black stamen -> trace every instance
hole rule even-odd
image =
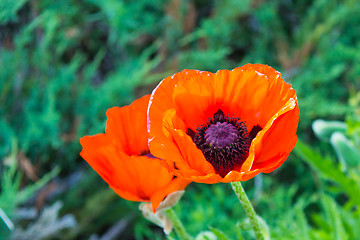
[[[145,156],[149,158],[157,158],[151,154],[150,151],[145,151],[141,152],[142,153],[138,156]]]
[[[233,170],[235,166],[243,163],[247,157],[249,148],[252,140],[249,137],[245,123],[238,118],[225,116],[223,112],[219,109],[208,122],[198,127],[194,136],[193,135],[193,140],[196,145],[203,153],[206,160],[212,164],[216,172],[223,177],[232,170]],[[191,132],[188,130],[189,137]]]
[[[193,140],[195,133],[192,129],[188,128],[186,134],[187,132],[187,136],[188,134]]]
[[[255,138],[258,132],[262,130],[263,128],[258,125],[255,125],[251,130],[249,134],[249,137],[251,140]]]

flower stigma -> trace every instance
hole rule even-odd
[[[225,116],[222,110],[219,109],[208,122],[198,127],[193,135],[193,140],[196,145],[202,152],[206,160],[211,163],[215,170],[221,177],[225,177],[234,167],[242,164],[248,156],[252,138],[249,135],[245,123],[236,117]],[[188,134],[193,131],[188,130]]]

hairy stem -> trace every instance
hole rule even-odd
[[[182,223],[175,212],[172,208],[170,208],[166,210],[165,211],[167,215],[171,221],[175,230],[175,231],[180,239],[185,240],[191,240],[193,239],[188,232],[187,232]]]
[[[257,239],[260,240],[264,240],[265,238],[261,229],[260,223],[258,219],[255,211],[240,182],[232,182],[231,184],[233,189],[241,204],[245,211],[247,216],[250,220],[251,224],[253,228]]]

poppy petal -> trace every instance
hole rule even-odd
[[[187,90],[192,89],[194,92],[193,96],[197,96],[197,93],[204,97],[208,92],[208,88],[201,88],[201,84],[197,84],[198,88],[191,86],[192,80],[194,81],[194,85],[199,81],[198,78],[200,78],[208,83],[211,83],[210,79],[211,79],[214,73],[207,72],[203,72],[196,70],[184,70],[164,79],[154,90],[149,101],[148,118],[148,131],[152,131],[152,135],[158,136],[163,134],[163,129],[161,125],[164,113],[168,110],[174,107],[173,101],[178,102],[182,100],[185,101],[191,97],[183,95]],[[177,109],[177,113],[184,121],[189,120],[189,124],[193,126],[197,125],[192,123],[194,120],[190,113],[199,113],[199,107],[196,108],[193,103],[189,105],[185,104],[188,108]],[[199,102],[203,107],[207,105],[203,102]],[[197,98],[201,101],[201,97]],[[189,79],[191,83],[188,83]],[[185,116],[191,116],[188,118]]]
[[[147,201],[147,200],[142,199],[137,195],[127,191],[125,191],[117,187],[116,187],[109,185],[110,188],[118,195],[126,200],[138,202]]]
[[[253,164],[261,162],[273,157],[271,155],[277,154],[280,149],[284,149],[285,152],[290,152],[294,147],[296,143],[296,131],[298,120],[298,115],[299,113],[298,108],[297,101],[293,99],[289,99],[289,100],[282,109],[272,117],[264,127],[257,135],[253,140],[249,152],[249,156],[242,166],[240,171],[248,171],[253,168]],[[265,145],[266,149],[263,149]],[[270,135],[268,134],[273,133]]]
[[[166,186],[155,193],[151,196],[150,200],[152,204],[152,208],[154,213],[166,196],[173,192],[178,191],[180,190],[178,189],[184,189],[188,186],[187,185],[191,183],[191,181],[184,181],[183,179],[179,178],[175,178],[172,182],[172,183]]]
[[[262,137],[262,145],[261,152],[253,167],[255,169],[260,167],[269,167],[268,164],[273,165],[274,163],[272,159],[276,156],[280,155],[284,153],[288,153],[295,147],[297,140],[296,131],[297,123],[298,125],[299,111],[297,104],[293,110],[289,111],[275,119],[271,126]]]
[[[126,183],[123,179],[133,178],[124,166],[124,162],[131,158],[123,153],[117,151],[109,138],[104,134],[99,134],[92,136],[86,136],[80,139],[80,142],[83,148],[80,154],[89,164],[109,185],[117,187],[129,192],[135,193],[136,191],[135,185],[131,185]]]
[[[231,71],[223,70],[216,73],[214,88],[214,93],[217,100],[222,102],[224,112],[238,116],[244,121],[245,121],[248,128],[254,126],[257,121],[259,107],[266,97],[268,90],[268,80],[263,76],[254,71],[247,72],[242,70],[240,67]]]
[[[150,95],[146,95],[141,98],[135,101],[130,105],[122,107],[114,107],[107,110],[106,114],[108,119],[105,131],[106,135],[115,142],[118,149],[124,152],[129,155],[140,155],[143,150],[147,148],[147,137],[144,133],[147,129],[146,121],[147,115],[146,111],[150,97]]]
[[[213,82],[213,78],[214,74],[209,72],[190,71],[192,72],[187,72],[186,78],[179,82],[174,86],[173,95],[173,99],[174,107],[178,116],[182,119],[188,128],[194,130],[200,125],[206,122],[210,116],[211,117],[217,109],[218,110],[215,106],[214,98],[212,96]],[[194,118],[195,114],[198,117]]]

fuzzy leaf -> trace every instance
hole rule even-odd
[[[312,125],[313,130],[317,137],[323,140],[328,141],[330,140],[331,135],[335,132],[346,132],[347,128],[347,126],[344,122],[338,121],[327,121],[320,119],[316,120],[315,120]]]
[[[359,165],[360,158],[360,154],[359,151],[353,143],[341,133],[340,132],[336,132],[331,135],[330,141],[335,150],[339,160],[345,164],[350,167],[355,167]]]
[[[217,239],[222,240],[230,240],[230,238],[224,233],[220,230],[216,228],[212,227],[209,226],[209,229],[216,235]]]

